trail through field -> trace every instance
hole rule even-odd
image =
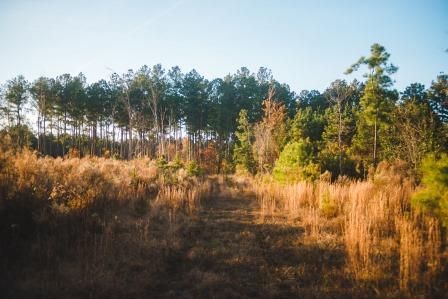
[[[299,225],[281,224],[285,220],[273,218],[269,223],[262,222],[258,213],[259,208],[255,199],[247,196],[232,197],[220,196],[207,201],[189,228],[183,249],[172,257],[167,272],[170,277],[166,285],[156,291],[163,297],[198,298],[311,298],[316,296],[323,297],[343,297],[341,290],[350,282],[341,276],[344,261],[342,252],[317,245],[304,245],[303,240],[305,230]]]

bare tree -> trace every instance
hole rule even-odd
[[[353,86],[348,86],[344,80],[337,80],[332,83],[330,87],[327,91],[330,102],[335,106],[335,110],[337,117],[338,146],[339,158],[338,156],[339,164],[339,174],[342,175],[342,166],[344,150],[342,136],[345,130],[346,130],[345,125],[343,118],[344,111],[346,107],[347,102],[350,97],[355,91]]]
[[[271,170],[280,153],[282,143],[286,134],[285,120],[286,114],[286,110],[284,105],[274,100],[275,92],[275,88],[269,87],[267,99],[263,101],[263,107],[264,115],[262,120],[255,125],[254,131],[255,141],[253,145],[254,155],[256,158],[260,171],[267,172]]]

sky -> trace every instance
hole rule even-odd
[[[0,0],[0,84],[20,74],[31,81],[41,76],[55,77],[64,73],[77,74],[82,71],[90,82],[106,79],[114,72],[122,73],[131,68],[135,70],[142,66],[160,63],[166,68],[178,65],[185,72],[195,69],[206,78],[211,79],[233,73],[244,65],[255,73],[261,65],[271,69],[276,80],[289,84],[294,91],[317,89],[322,91],[335,79],[362,79],[363,69],[351,76],[343,75],[344,71],[361,56],[369,54],[371,43],[381,43],[391,55],[389,60],[400,68],[394,76],[396,89],[402,90],[411,83],[420,82],[428,86],[440,72],[448,72],[448,0],[397,1],[389,0],[340,1],[262,0],[174,0],[158,1],[92,0],[42,1]]]

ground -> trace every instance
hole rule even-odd
[[[396,290],[391,288],[397,282],[388,282],[380,287],[373,282],[354,280],[347,268],[346,255],[340,231],[333,230],[341,226],[336,223],[322,224],[318,237],[314,236],[305,219],[287,219],[281,213],[263,219],[257,199],[248,192],[241,192],[249,188],[229,188],[221,184],[219,190],[212,197],[204,201],[197,212],[189,216],[160,213],[152,206],[141,205],[129,206],[125,209],[119,207],[100,231],[87,231],[84,237],[74,243],[59,236],[48,241],[57,250],[47,257],[45,241],[34,240],[31,246],[26,246],[31,252],[10,264],[3,264],[0,285],[3,298],[359,298],[388,297],[403,298]],[[32,253],[36,244],[40,244],[36,254]]]
[[[344,254],[341,248],[327,248],[318,244],[306,244],[305,229],[299,225],[292,225],[279,218],[274,217],[268,221],[262,221],[256,200],[250,196],[229,197],[224,195],[216,197],[206,202],[188,229],[184,245],[170,264],[170,280],[162,287],[154,291],[153,295],[164,297],[193,298],[330,298],[364,297],[369,295],[355,290],[352,281],[344,275]]]

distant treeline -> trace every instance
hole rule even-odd
[[[336,80],[322,93],[314,90],[295,93],[289,86],[274,79],[270,70],[261,67],[256,74],[243,67],[234,74],[208,81],[195,70],[184,74],[178,66],[166,71],[159,63],[152,67],[144,66],[136,71],[130,70],[123,74],[113,74],[110,79],[88,84],[82,73],[76,76],[64,74],[54,78],[41,77],[31,83],[20,75],[3,84],[0,100],[1,116],[3,120],[2,143],[9,139],[14,147],[33,146],[43,155],[62,156],[69,154],[107,156],[126,159],[141,156],[171,160],[177,159],[198,161],[212,172],[232,171],[234,167],[254,173],[276,170],[280,177],[287,174],[289,165],[296,165],[307,178],[306,171],[322,173],[328,170],[335,176],[340,175],[365,176],[369,167],[377,165],[379,161],[401,159],[417,170],[425,154],[448,151],[448,74],[439,74],[428,88],[419,83],[413,83],[401,92],[395,90],[390,76],[398,70],[389,61],[389,55],[381,45],[373,44],[369,57],[362,57],[346,72],[350,73],[366,65],[365,82]],[[35,111],[35,122],[30,130],[30,108]]]

